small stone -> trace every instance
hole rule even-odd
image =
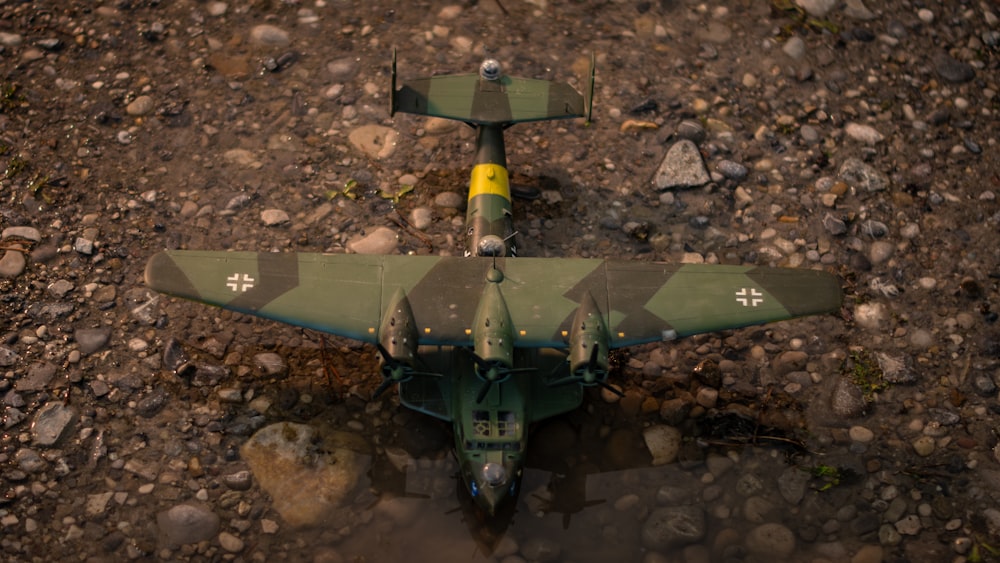
[[[287,369],[287,364],[279,354],[271,352],[263,352],[254,355],[254,365],[266,376],[272,377],[285,375]]]
[[[682,438],[681,431],[673,427],[662,425],[657,425],[647,428],[643,433],[643,438],[648,449],[653,458],[652,463],[655,466],[668,464],[675,461],[680,449]]]
[[[465,203],[465,198],[459,193],[451,191],[445,191],[436,195],[434,199],[434,206],[441,208],[461,209]]]
[[[41,241],[41,235],[37,228],[26,226],[14,226],[5,228],[0,236],[4,240],[15,238],[24,239],[36,243]]]
[[[795,551],[795,535],[790,529],[779,523],[765,523],[751,530],[746,538],[746,547],[751,554],[782,560],[786,560]]]
[[[32,423],[31,432],[34,445],[42,446],[53,446],[68,433],[70,426],[75,422],[77,415],[76,411],[72,406],[66,405],[61,401],[50,401],[38,410]]]
[[[785,469],[778,479],[777,484],[778,490],[784,500],[790,504],[795,505],[799,503],[803,499],[811,477],[809,473],[797,467],[792,466]]]
[[[126,106],[126,113],[131,116],[143,116],[152,112],[155,107],[155,103],[152,97],[147,95],[141,95],[136,98]]]
[[[870,443],[874,438],[874,432],[867,428],[862,426],[852,426],[849,430],[849,436],[853,441],[865,444]]]
[[[835,236],[841,235],[847,232],[847,227],[845,222],[841,219],[835,216],[830,213],[826,213],[822,219],[822,223],[827,232]]]
[[[223,484],[225,484],[229,489],[239,491],[245,491],[250,489],[253,481],[251,472],[246,470],[245,470],[234,473],[225,475],[222,478]]]
[[[930,436],[922,436],[913,441],[912,445],[916,453],[922,457],[926,457],[932,454],[936,448],[936,444],[934,438]]]
[[[720,173],[727,178],[739,182],[745,180],[748,175],[748,171],[747,167],[739,163],[729,160],[720,160],[716,167],[719,172]]]
[[[901,535],[909,535],[911,536],[919,534],[922,526],[921,525],[919,515],[911,514],[896,522],[894,526]]]
[[[74,331],[74,339],[77,343],[81,354],[88,355],[101,350],[109,341],[111,334],[111,330],[103,328],[86,328],[82,329],[78,329]]]
[[[264,225],[270,227],[286,224],[291,220],[287,212],[279,209],[268,209],[261,212],[261,219]]]
[[[218,516],[207,507],[199,504],[180,504],[157,514],[157,526],[167,541],[175,545],[181,545],[195,543],[211,539],[218,532],[220,521]]]
[[[698,506],[690,505],[670,506],[657,509],[651,513],[642,526],[641,539],[643,546],[651,550],[662,551],[677,547],[688,545],[699,541],[704,537],[706,525],[704,510]]]
[[[884,136],[873,127],[866,125],[851,122],[845,125],[845,133],[853,139],[871,145],[876,144],[884,140]]]
[[[27,264],[24,252],[12,249],[5,251],[0,259],[0,278],[14,278],[20,275],[25,269]]]
[[[835,415],[847,418],[853,418],[864,414],[867,406],[862,393],[859,388],[846,378],[842,377],[836,381],[830,398],[831,404],[831,408]]]
[[[82,237],[77,237],[74,242],[73,249],[77,252],[84,255],[92,255],[94,251],[95,246],[93,241]]]
[[[893,255],[895,248],[893,244],[887,241],[883,241],[879,240],[872,243],[872,244],[869,250],[869,259],[873,265],[881,264],[888,260]]]
[[[400,134],[395,130],[381,125],[369,124],[360,127],[352,131],[347,137],[353,146],[369,157],[375,159],[384,159],[389,157],[394,153]]]
[[[291,41],[288,32],[276,26],[265,24],[260,24],[251,29],[250,36],[251,42],[257,45],[266,47],[287,46]]]
[[[431,208],[424,206],[413,208],[409,216],[410,223],[413,227],[419,230],[425,230],[430,227],[433,221],[433,211]]]
[[[676,142],[668,151],[660,165],[654,178],[654,184],[658,190],[677,188],[697,187],[707,184],[711,179],[696,145],[690,140],[683,139]]]
[[[975,76],[975,72],[973,68],[970,64],[957,60],[945,52],[940,52],[933,57],[933,64],[939,76],[948,82],[955,83],[964,83],[972,80]]]
[[[883,191],[887,189],[889,185],[889,180],[885,175],[875,169],[871,166],[856,158],[849,158],[842,165],[838,173],[839,177],[852,186],[859,190],[866,192],[874,192]]]
[[[678,125],[677,132],[677,136],[681,139],[685,139],[693,142],[697,144],[705,140],[706,136],[706,131],[700,122],[688,119],[683,121]]]
[[[795,0],[795,3],[813,17],[821,18],[826,16],[837,4],[839,0]]]
[[[243,540],[228,532],[223,532],[219,534],[218,539],[220,544],[225,551],[232,553],[240,553],[245,547]]]
[[[805,54],[805,44],[801,37],[794,35],[785,42],[782,48],[782,51],[791,58],[797,60],[801,59]]]
[[[347,245],[348,249],[358,254],[372,254],[381,255],[394,253],[398,246],[398,238],[395,231],[387,227],[377,227],[373,232],[367,235],[353,239]]]

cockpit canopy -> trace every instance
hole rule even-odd
[[[486,59],[481,63],[480,70],[480,77],[485,80],[492,81],[498,80],[501,75],[501,67],[499,62],[494,59]]]

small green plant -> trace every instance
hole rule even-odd
[[[984,542],[978,537],[976,537],[967,559],[969,563],[983,563],[985,560],[983,551],[987,553],[992,559],[1000,555],[1000,549]]]
[[[28,165],[28,161],[20,156],[15,154],[8,162],[7,168],[4,173],[4,178],[11,179],[18,175],[27,169]]]
[[[810,473],[815,477],[823,480],[825,482],[817,489],[822,492],[828,490],[840,484],[841,480],[841,471],[836,467],[821,464],[817,466],[810,468]]]
[[[25,101],[25,97],[19,92],[19,86],[11,81],[0,84],[0,113],[7,112],[22,106]]]
[[[398,205],[402,197],[414,190],[414,185],[402,185],[399,190],[394,193],[389,192],[385,190],[380,190],[380,194],[382,198],[392,200],[394,205]]]
[[[332,200],[339,196],[343,196],[353,200],[357,199],[358,195],[352,191],[357,185],[357,181],[353,179],[349,179],[341,190],[332,189],[325,192],[324,195],[327,200]]]
[[[852,351],[844,366],[844,371],[854,384],[860,388],[867,402],[873,400],[875,395],[889,387],[879,363],[869,351],[862,349]]]

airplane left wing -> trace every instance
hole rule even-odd
[[[607,325],[610,347],[619,347],[839,310],[841,302],[840,282],[833,275],[813,270],[742,266],[694,265],[564,258],[526,258],[504,259],[389,255],[385,256],[302,253],[166,251],[152,257],[146,267],[146,284],[160,292],[371,343],[378,340],[379,327],[386,311],[401,292],[409,303],[420,344],[468,346],[472,344],[471,324],[488,283],[498,283],[514,329],[516,347],[566,347],[575,314],[590,297]],[[499,282],[488,273],[495,267],[503,273]]]

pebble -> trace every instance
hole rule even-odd
[[[874,241],[869,248],[869,259],[873,265],[878,265],[884,263],[893,255],[895,248],[893,244],[887,241]]]
[[[787,559],[795,551],[795,535],[790,529],[781,524],[772,522],[759,525],[749,532],[745,541],[747,549],[751,554],[773,558],[780,560]]]
[[[799,60],[804,57],[806,48],[805,43],[800,36],[794,35],[787,40],[781,49],[786,55],[795,60]]]
[[[395,152],[399,137],[399,133],[394,129],[382,125],[369,124],[354,129],[348,136],[350,143],[357,149],[372,159],[387,159]]]
[[[884,140],[884,136],[877,130],[873,127],[866,125],[851,122],[845,125],[844,129],[846,134],[853,139],[871,145],[876,144]]]
[[[22,274],[26,268],[27,263],[25,253],[18,250],[12,249],[5,251],[0,259],[0,278],[14,278]]]
[[[41,234],[39,230],[33,227],[27,226],[14,226],[3,229],[0,239],[6,240],[13,238],[18,238],[27,240],[36,243],[41,241]]]
[[[218,537],[219,542],[224,550],[230,553],[238,553],[244,550],[245,545],[243,541],[236,536],[228,532],[221,532]]]
[[[291,41],[290,36],[288,32],[276,26],[267,24],[261,24],[252,28],[250,34],[250,41],[257,45],[267,47],[280,47],[289,45]]]
[[[733,161],[724,159],[717,163],[716,168],[722,175],[731,180],[740,182],[746,179],[749,172],[746,166]]]
[[[136,98],[126,106],[126,113],[131,116],[144,116],[152,112],[155,107],[155,103],[152,97],[147,95],[141,95]]]
[[[434,197],[434,206],[441,208],[462,209],[466,202],[465,198],[459,193],[451,191],[447,191],[439,193]]]
[[[390,254],[396,251],[399,242],[397,234],[393,229],[386,227],[377,227],[374,231],[369,234],[357,237],[348,242],[347,247],[350,251],[359,254],[372,254],[379,255]]]
[[[838,0],[795,0],[795,4],[800,7],[813,17],[821,18],[826,16],[838,4]]]
[[[926,457],[932,454],[936,448],[935,438],[928,436],[921,436],[912,442],[912,446],[915,452],[922,457]]]
[[[975,76],[975,72],[973,68],[970,64],[958,60],[944,52],[938,52],[932,59],[937,74],[946,81],[957,84],[971,81]]]
[[[850,427],[849,432],[849,436],[853,441],[865,444],[870,443],[874,438],[874,432],[863,426],[856,426],[858,425]]]
[[[433,211],[431,208],[424,206],[416,207],[410,212],[409,219],[411,225],[418,230],[425,230],[430,227],[433,221]]]
[[[57,400],[49,402],[39,409],[35,415],[31,428],[32,442],[36,445],[46,447],[55,445],[65,436],[69,433],[69,429],[77,417],[76,409]]]
[[[288,368],[287,364],[282,356],[273,352],[262,352],[254,355],[254,365],[261,371],[263,375],[270,377],[282,376],[286,373]]]
[[[867,406],[861,391],[857,386],[845,377],[841,377],[836,382],[830,397],[831,408],[834,414],[841,417],[850,418],[861,416],[866,410]]]
[[[190,544],[211,539],[215,536],[219,529],[221,519],[210,509],[204,505],[192,503],[187,503],[174,506],[157,514],[157,526],[164,537],[169,543],[176,545]]]
[[[696,145],[690,140],[682,139],[672,145],[662,161],[654,177],[654,184],[658,190],[697,187],[707,184],[711,179]]]
[[[837,175],[854,188],[864,192],[877,192],[886,190],[889,185],[889,180],[885,175],[871,166],[856,158],[848,158],[841,166]]]
[[[643,524],[641,531],[641,539],[643,546],[651,550],[661,551],[688,545],[701,540],[705,536],[706,522],[705,513],[701,507],[694,505],[660,507],[653,511]]]
[[[681,431],[674,427],[662,425],[655,425],[648,428],[643,431],[643,438],[648,450],[653,457],[652,465],[656,466],[672,463],[675,461],[680,450],[682,439],[682,435]]]
[[[290,218],[287,212],[279,209],[268,209],[262,211],[260,215],[262,223],[266,226],[271,227],[286,224],[290,222]]]
[[[74,331],[74,339],[78,345],[78,348],[81,354],[88,355],[96,352],[102,349],[110,341],[111,330],[103,328],[82,328]]]

